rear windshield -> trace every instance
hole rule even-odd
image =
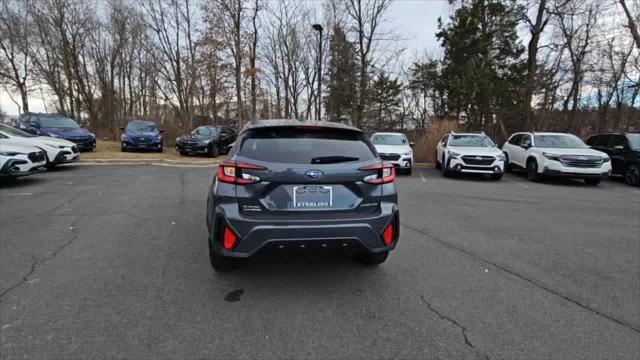
[[[375,152],[362,133],[353,131],[319,128],[272,127],[246,131],[239,150],[239,155],[248,158],[266,162],[312,164],[319,164],[340,163],[371,160],[375,159]]]

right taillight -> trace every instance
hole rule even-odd
[[[225,161],[220,164],[218,168],[218,181],[241,185],[252,184],[260,181],[259,177],[255,175],[245,173],[243,170],[266,170],[268,169],[262,166],[244,163],[240,163],[231,161]]]
[[[392,221],[385,229],[382,234],[382,236],[383,240],[386,245],[389,245],[393,242],[394,238],[394,225]]]
[[[369,175],[365,176],[363,180],[367,183],[374,184],[384,184],[389,183],[394,181],[396,177],[395,169],[392,164],[376,164],[360,168],[360,170],[376,170],[376,173]]]

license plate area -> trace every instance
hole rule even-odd
[[[292,196],[293,202],[292,207],[296,209],[316,209],[331,208],[333,205],[333,190],[331,186],[311,185],[300,185],[298,186],[294,186],[292,190]]]

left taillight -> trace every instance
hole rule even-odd
[[[218,168],[218,181],[241,185],[252,184],[260,181],[259,177],[253,174],[248,174],[243,170],[268,170],[265,167],[257,165],[229,161],[225,161],[220,164]]]
[[[360,168],[360,170],[376,170],[376,173],[369,175],[365,176],[363,180],[367,183],[374,184],[384,184],[392,182],[395,180],[396,176],[395,167],[391,164],[376,164]]]

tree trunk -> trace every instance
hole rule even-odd
[[[531,125],[532,110],[531,103],[534,90],[534,85],[537,68],[537,60],[538,44],[541,34],[544,29],[544,16],[546,5],[546,0],[540,0],[537,13],[535,25],[531,30],[531,38],[528,45],[527,74],[526,85],[526,90],[524,102],[525,112],[524,122],[522,125],[522,130],[528,131]]]

